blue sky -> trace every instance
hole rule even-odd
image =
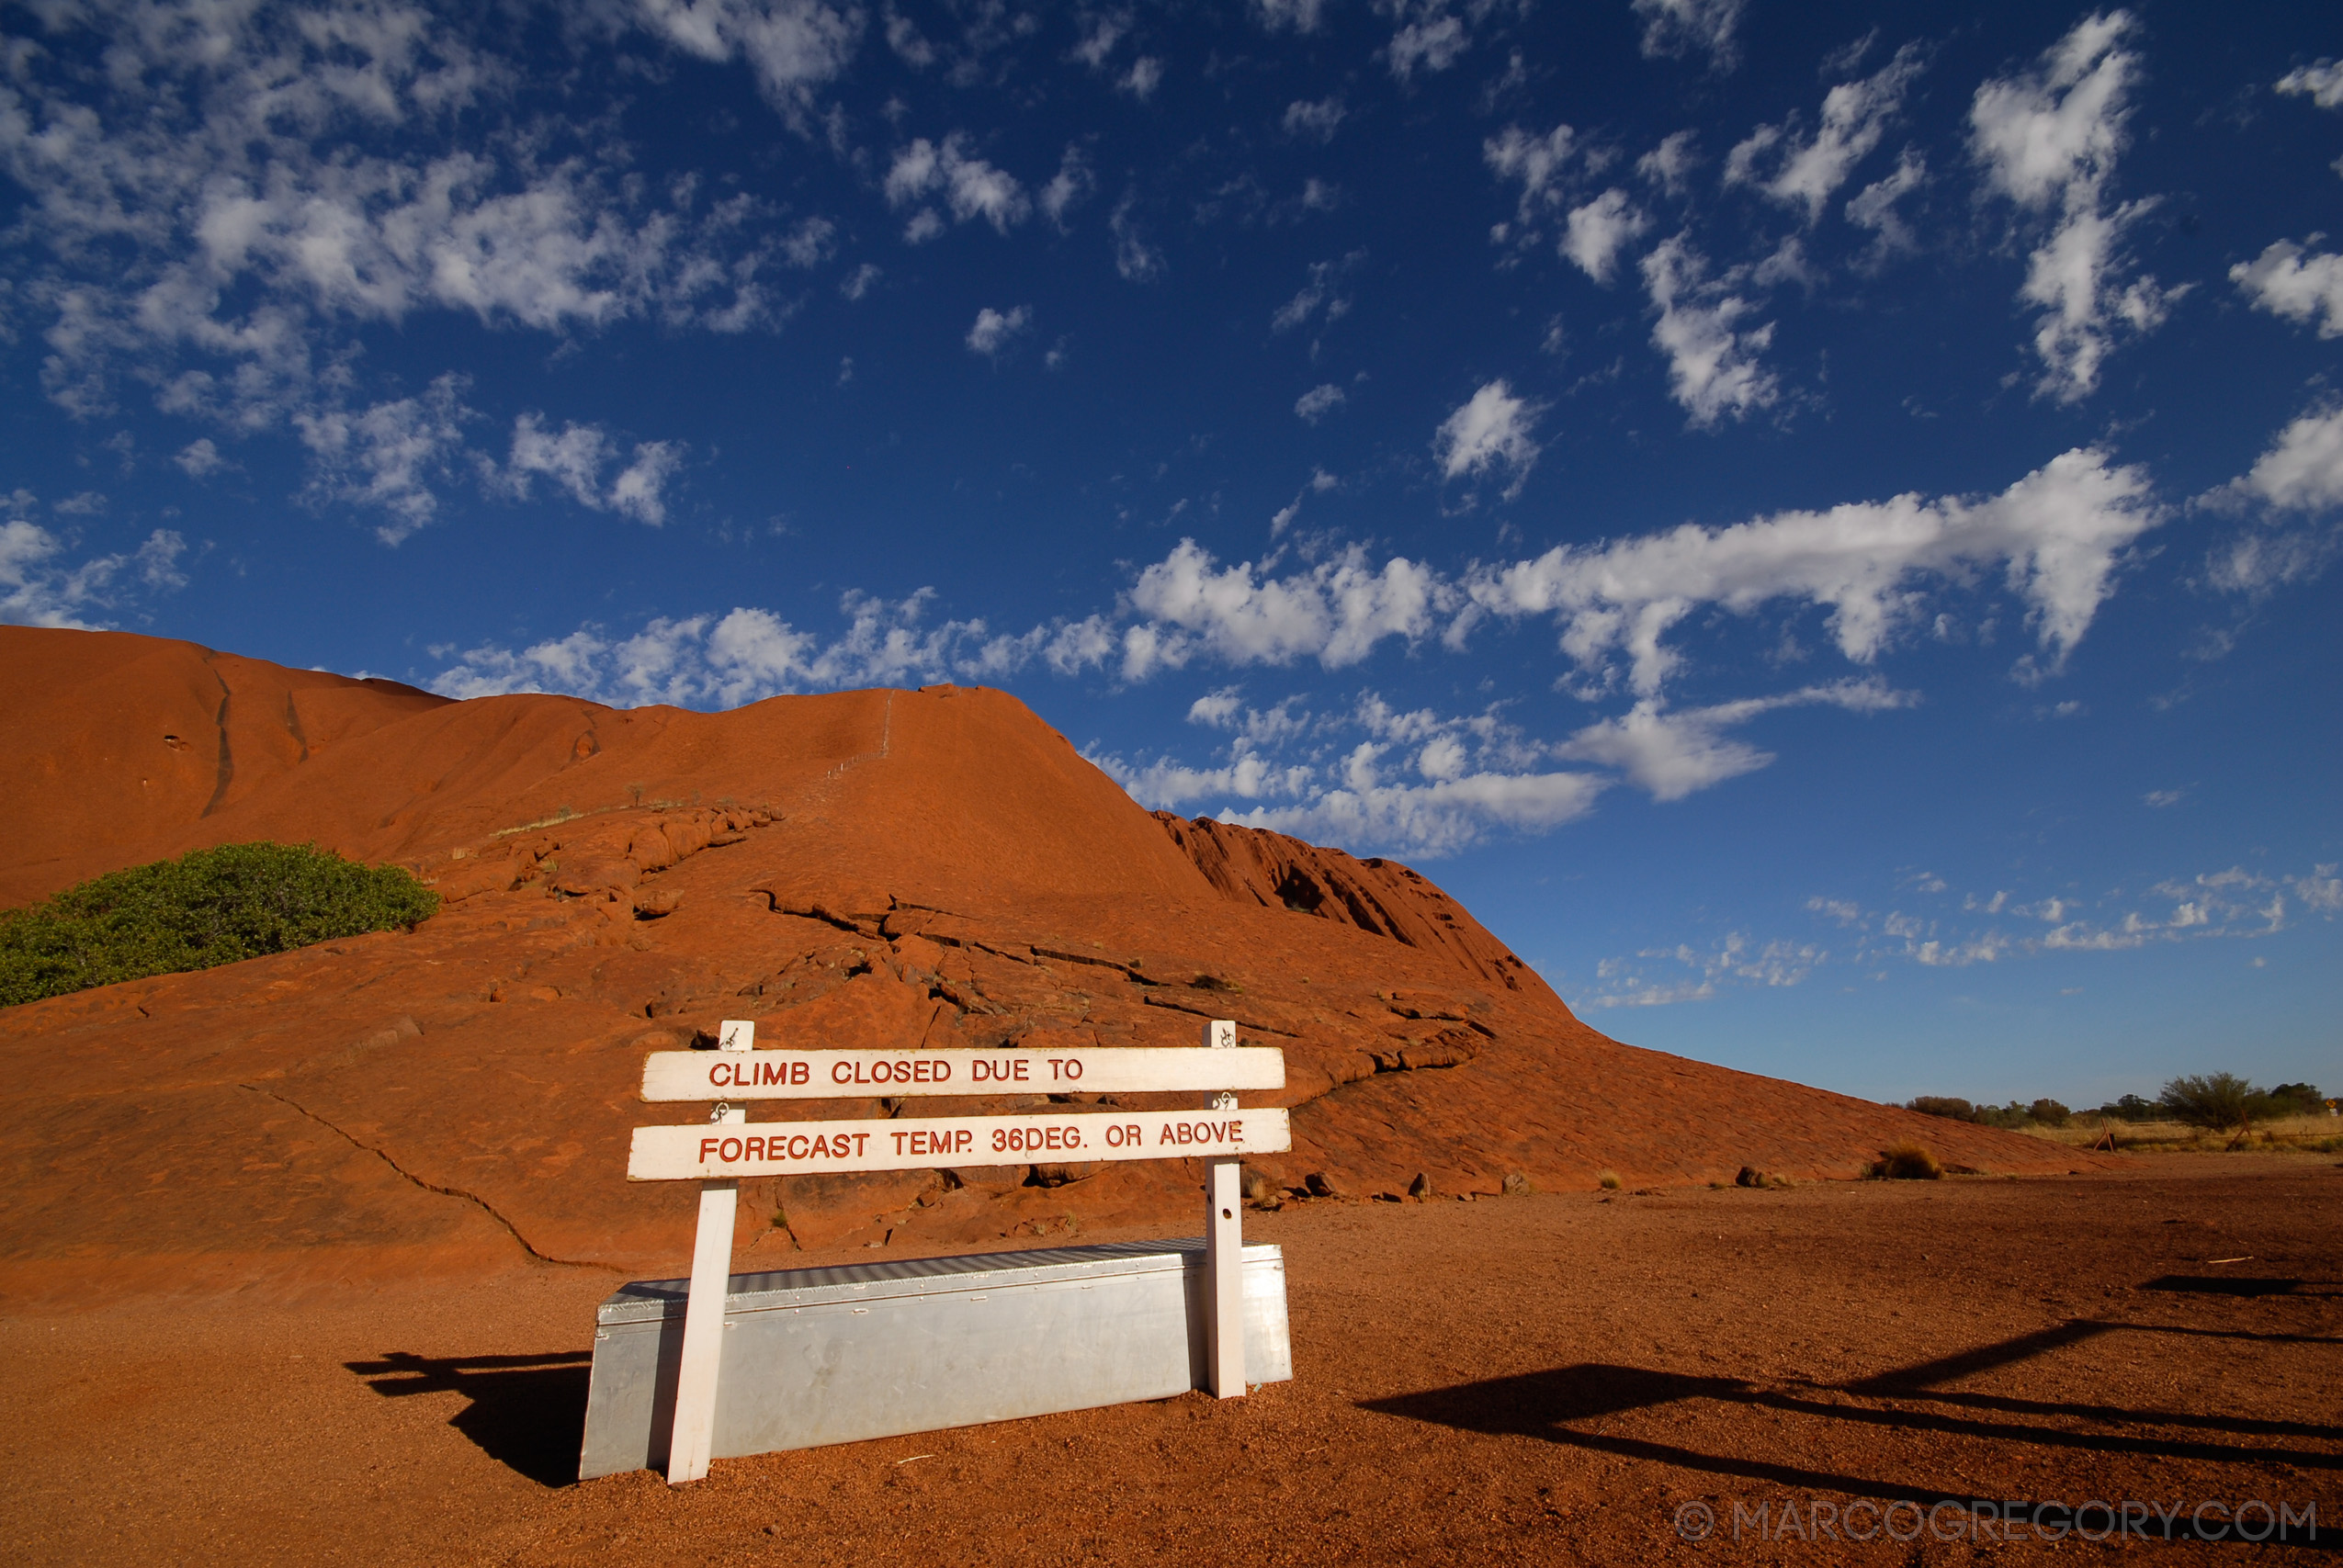
[[[2326,7],[1787,6],[1764,0],[1243,0],[1166,7],[714,0],[420,9],[382,3],[1,6],[0,616],[175,635],[288,663],[390,675],[457,695],[527,688],[718,708],[782,692],[958,679],[1013,689],[1149,805],[1249,821],[1426,866],[1602,1028],[1625,1039],[1867,1095],[2098,1098],[2224,1066],[2269,1079],[2343,1077],[2337,573],[2343,483],[2343,30]]]

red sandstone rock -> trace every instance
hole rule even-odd
[[[13,694],[0,772],[17,830],[0,849],[0,899],[18,904],[101,872],[217,843],[271,837],[413,867],[448,901],[424,925],[193,975],[139,981],[0,1012],[0,1141],[9,1163],[0,1222],[0,1291],[11,1294],[343,1280],[395,1272],[475,1272],[526,1253],[633,1272],[673,1272],[688,1256],[690,1184],[625,1182],[628,1128],[704,1113],[635,1099],[642,1056],[752,1017],[764,1045],[1192,1044],[1212,1017],[1285,1051],[1296,1149],[1250,1163],[1273,1188],[1396,1192],[1422,1172],[1435,1192],[1496,1194],[1511,1172],[1546,1190],[1588,1187],[1608,1168],[1632,1186],[1729,1180],[1746,1164],[1796,1179],[1855,1176],[1885,1144],[1916,1137],[1950,1163],[2013,1173],[2085,1163],[2065,1149],[1619,1044],[1582,1024],[1505,945],[1415,871],[1242,828],[1150,815],[1004,693],[957,687],[771,699],[722,716],[523,695],[455,704],[388,682],[347,681],[141,637],[0,627],[0,668]],[[1130,1224],[1191,1228],[1199,1169],[1170,1161],[1036,1172],[1026,1166],[743,1184],[742,1266],[775,1267],[798,1248],[866,1244],[940,1249]],[[889,1115],[895,1101],[761,1102],[753,1118]],[[1028,1098],[910,1102],[926,1114],[1011,1109]],[[1122,1097],[1138,1110],[1194,1097]]]

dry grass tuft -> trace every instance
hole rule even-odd
[[[1943,1168],[1932,1152],[1917,1143],[1907,1141],[1896,1144],[1885,1150],[1872,1168],[1872,1174],[1876,1178],[1889,1179],[1939,1179],[1943,1174]]]
[[[1616,1172],[1606,1168],[1598,1173],[1598,1184],[1601,1189],[1607,1191],[1619,1190],[1622,1186],[1622,1180]]]

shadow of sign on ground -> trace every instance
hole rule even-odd
[[[398,1350],[376,1359],[344,1363],[377,1393],[392,1398],[451,1392],[463,1395],[468,1403],[448,1423],[489,1456],[541,1486],[560,1489],[575,1483],[589,1389],[591,1351],[435,1358]]]
[[[1935,1385],[2028,1360],[2112,1333],[2299,1339],[2315,1337],[2253,1335],[2142,1324],[2079,1320],[1844,1383],[1763,1382],[1726,1376],[1693,1375],[1621,1364],[1581,1363],[1358,1403],[1359,1409],[1491,1436],[1516,1436],[1794,1490],[1832,1493],[1925,1507],[1969,1503],[1977,1494],[1893,1477],[1851,1473],[1699,1449],[1599,1428],[1605,1418],[1707,1402],[1880,1431],[1891,1430],[2146,1460],[2183,1459],[2266,1470],[2287,1465],[2326,1476],[2343,1470],[2343,1455],[2296,1444],[2343,1440],[2343,1427],[2249,1416],[2039,1400],[1939,1389]],[[2329,1523],[2308,1543],[2330,1551],[2343,1549],[2343,1532]],[[2176,1522],[2171,1539],[2195,1539],[2192,1526]],[[2284,1446],[2220,1438],[2295,1439]]]

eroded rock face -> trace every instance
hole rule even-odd
[[[1605,1168],[1635,1185],[1731,1179],[1746,1163],[1797,1179],[1853,1176],[1888,1143],[1914,1137],[1978,1169],[2067,1168],[2075,1156],[2037,1143],[1621,1045],[1582,1024],[1505,945],[1417,872],[1246,829],[1148,814],[1013,697],[967,687],[778,698],[719,716],[522,696],[458,703],[130,636],[0,628],[9,689],[111,693],[108,704],[37,700],[11,716],[2,760],[21,829],[0,852],[0,886],[17,903],[102,871],[211,843],[272,837],[408,864],[439,887],[444,909],[414,932],[374,935],[194,975],[140,981],[0,1012],[0,1140],[13,1164],[0,1229],[0,1291],[12,1295],[347,1281],[389,1272],[476,1272],[532,1257],[644,1274],[683,1268],[691,1236],[692,1184],[625,1181],[628,1129],[703,1113],[636,1100],[644,1054],[711,1041],[723,1018],[756,1019],[761,1046],[1187,1045],[1214,1017],[1285,1052],[1296,1149],[1247,1163],[1266,1199],[1424,1190],[1446,1198],[1590,1189]],[[945,1250],[1142,1224],[1190,1231],[1200,1170],[1182,1162],[987,1167],[744,1183],[740,1266],[774,1267],[805,1250],[871,1245]],[[216,728],[232,767],[209,783],[166,773],[201,707],[303,715],[300,747],[252,718]],[[758,1102],[753,1120],[999,1111],[1042,1100]],[[153,739],[141,808],[105,825],[121,760]],[[1197,1097],[1122,1097],[1137,1110],[1194,1106]]]

